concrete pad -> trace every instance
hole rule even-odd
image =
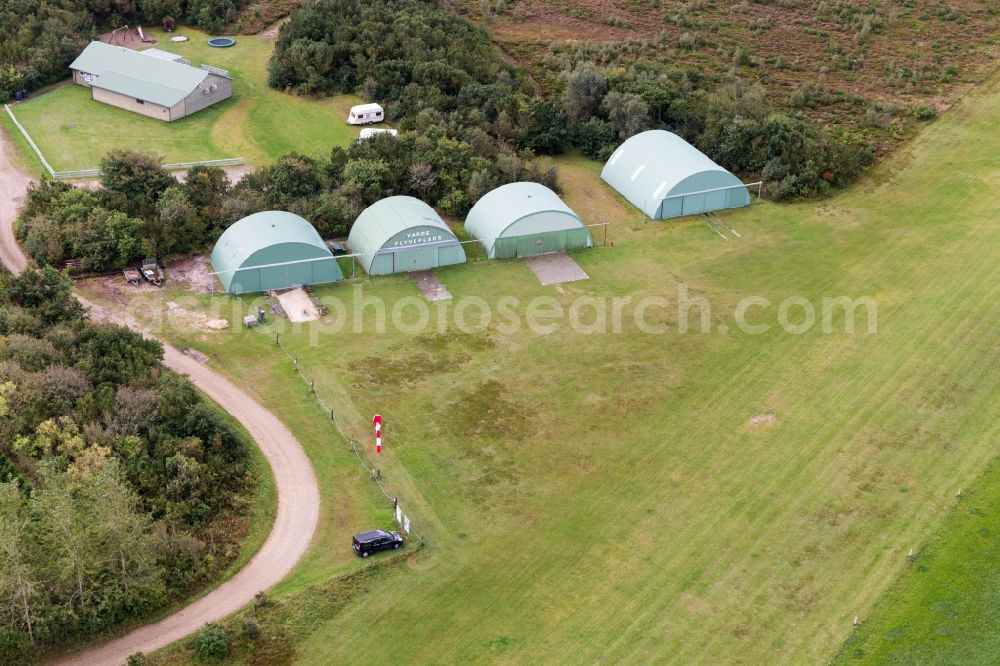
[[[445,286],[431,270],[417,271],[412,273],[419,289],[428,301],[434,301],[450,299],[452,295]]]
[[[291,290],[276,294],[277,298],[290,321],[297,323],[318,320],[320,317],[320,313],[306,291],[303,288],[299,287]]]
[[[566,282],[588,279],[590,278],[575,261],[565,253],[560,252],[533,256],[525,258],[525,262],[540,281],[543,286],[554,285]]]

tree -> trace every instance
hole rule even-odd
[[[124,149],[110,151],[100,162],[101,184],[113,203],[113,208],[124,211],[133,216],[149,218],[155,214],[155,205],[161,193],[177,182],[161,167],[161,159],[157,156]]]
[[[60,321],[71,321],[81,319],[84,313],[83,306],[72,296],[72,281],[54,268],[47,266],[40,270],[28,269],[10,281],[6,290],[6,296],[12,302],[25,308],[38,315],[44,323],[51,324]]]
[[[5,396],[13,391],[15,387],[14,382],[7,382],[0,384],[0,418],[8,416],[8,408],[6,398]]]
[[[561,153],[569,139],[569,124],[565,112],[554,102],[533,97],[528,108],[529,120],[528,129],[525,135],[525,147],[529,148],[537,153],[551,155]]]
[[[650,124],[650,115],[649,108],[643,98],[635,94],[612,91],[607,94],[602,102],[601,107],[616,134],[618,139],[623,140],[649,128]]]
[[[575,122],[585,121],[596,114],[608,89],[607,82],[603,74],[597,69],[591,65],[583,65],[565,75],[564,79],[563,106],[568,117]]]
[[[429,164],[422,162],[417,162],[409,166],[407,170],[407,185],[412,190],[422,199],[426,198],[437,183],[438,177],[433,167]]]
[[[196,207],[203,219],[208,220],[217,216],[219,207],[222,199],[230,191],[230,182],[225,172],[221,168],[198,165],[189,170],[185,178],[184,189],[192,206]]]
[[[391,172],[390,166],[383,159],[359,159],[351,161],[344,169],[344,188],[347,192],[356,193],[362,197],[367,204],[387,194],[385,186]]]
[[[73,246],[74,255],[81,260],[83,270],[105,270],[109,268],[121,268],[142,255],[146,247],[139,236],[143,225],[142,220],[131,217],[123,211],[109,212],[103,209],[96,209],[88,219],[76,225]]]
[[[175,252],[186,252],[202,242],[205,230],[205,226],[197,211],[191,204],[183,187],[179,185],[172,185],[162,192],[156,205],[157,215],[149,220],[144,228],[145,238],[157,256]]]
[[[20,490],[15,482],[0,483],[0,593],[2,597],[2,613],[4,618],[26,631],[30,642],[34,645],[36,638],[36,624],[39,618],[39,610],[35,605],[40,603],[42,591],[34,571],[35,553],[31,545],[34,541],[32,530],[32,518]]]
[[[582,151],[586,155],[594,159],[602,160],[606,159],[614,149],[615,141],[615,132],[613,127],[607,122],[599,118],[592,118],[574,127],[574,142]]]
[[[159,342],[145,338],[140,334],[123,327],[115,326],[91,326],[80,336],[81,348],[81,359],[77,366],[86,373],[89,380],[96,386],[103,384],[130,384],[149,378],[158,361],[162,359],[163,347]]]
[[[277,208],[286,209],[297,199],[313,196],[319,193],[321,186],[317,161],[313,158],[295,153],[282,156],[275,164],[264,168],[258,178],[266,184],[265,198],[267,205]]]
[[[42,466],[42,484],[32,492],[32,505],[38,520],[39,533],[42,538],[41,544],[49,554],[47,564],[54,576],[53,582],[57,587],[53,592],[67,598],[78,610],[89,607],[88,595],[92,587],[101,584],[94,579],[100,570],[100,555],[93,537],[94,516],[88,511],[90,507],[79,501],[77,484],[50,464]]]
[[[138,510],[139,500],[137,494],[125,484],[119,473],[117,465],[111,464],[105,467],[87,483],[84,494],[94,510],[100,552],[104,555],[106,566],[112,571],[128,605],[134,610],[140,611],[155,604],[163,594],[162,586],[159,581],[160,572],[155,562],[157,538],[151,533],[152,525],[150,519]]]

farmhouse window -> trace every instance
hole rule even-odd
[[[140,104],[144,104],[144,100],[140,99],[135,99],[136,103]]]

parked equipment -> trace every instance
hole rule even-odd
[[[246,316],[243,319],[244,327],[251,328],[265,321],[265,312],[258,306],[255,314]]]
[[[132,268],[127,268],[123,270],[125,281],[133,286],[138,287],[140,282],[142,278],[140,271]]]
[[[142,263],[140,268],[142,275],[147,281],[156,286],[161,286],[162,282],[164,279],[164,274],[162,270],[155,259],[145,259]]]

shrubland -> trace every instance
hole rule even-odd
[[[337,0],[313,0],[292,13],[291,20],[283,26],[270,65],[269,84],[305,95],[360,91],[367,100],[380,102],[405,131],[434,125],[460,149],[492,161],[504,155],[558,154],[573,145],[594,159],[606,159],[621,141],[646,129],[661,128],[679,133],[721,164],[739,174],[768,180],[772,197],[814,196],[851,181],[874,158],[871,148],[834,135],[805,118],[773,108],[760,85],[753,85],[734,74],[722,85],[699,76],[697,70],[624,59],[603,68],[582,60],[567,64],[549,97],[540,96],[523,70],[509,64],[484,31],[433,2],[393,0],[375,5]],[[398,170],[409,165],[389,163],[388,168]]]
[[[256,482],[245,442],[204,400],[188,380],[161,367],[162,346],[122,327],[92,324],[71,293],[71,282],[50,267],[0,279],[0,662],[21,663],[47,649],[100,634],[124,622],[134,622],[186,596],[218,574],[236,557],[242,529],[247,525],[248,494]]]

